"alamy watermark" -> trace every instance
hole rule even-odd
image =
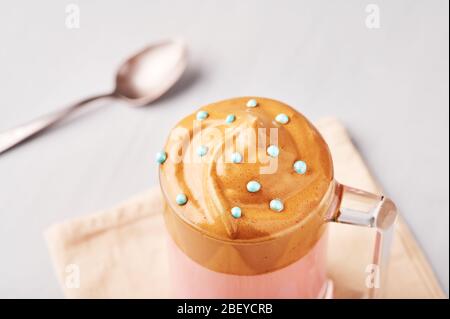
[[[368,29],[378,29],[381,27],[380,22],[380,7],[376,4],[371,3],[373,4],[368,4],[365,8],[365,12],[369,15],[367,15],[365,20],[365,24]]]
[[[80,288],[80,267],[76,264],[70,264],[65,267],[65,271],[64,284],[67,289],[76,289]]]
[[[368,274],[365,279],[365,283],[366,287],[370,289],[375,288],[380,288],[380,266],[376,264],[368,264],[366,267],[365,272]]]
[[[229,163],[233,163],[233,153],[239,153],[243,159],[242,163],[260,163],[260,174],[272,174],[276,172],[278,167],[278,160],[277,156],[270,156],[267,152],[268,146],[273,145],[278,147],[278,128],[259,128],[244,126],[240,126],[220,129],[214,125],[222,122],[215,123],[213,119],[208,127],[202,127],[201,121],[193,120],[192,131],[184,127],[178,127],[173,129],[169,137],[168,161],[175,163],[211,163],[216,162]],[[198,151],[201,147],[206,151],[204,155],[199,156]]]
[[[65,20],[65,24],[66,28],[71,29],[79,29],[80,27],[80,9],[79,5],[72,3],[66,5],[65,10],[66,16]]]

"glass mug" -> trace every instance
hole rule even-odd
[[[165,202],[164,217],[168,233],[169,263],[173,297],[181,298],[332,298],[332,289],[326,271],[327,224],[333,222],[376,228],[376,235],[372,262],[376,267],[379,284],[369,288],[369,297],[379,297],[386,280],[386,270],[393,227],[397,214],[395,205],[390,199],[339,184],[333,177],[331,156],[325,142],[309,121],[296,111],[283,103],[269,99],[244,97],[218,102],[204,107],[197,113],[184,118],[172,132],[164,151],[158,153],[157,159],[160,164],[160,183]],[[227,155],[218,158],[216,150],[231,147],[221,143],[228,138],[212,133],[213,138],[201,137],[195,127],[198,123],[204,130],[213,127],[225,134],[224,127],[234,130],[231,134],[243,134],[236,128],[265,129],[280,129],[279,140],[270,138],[271,145],[278,145],[275,152],[267,147],[267,131],[255,134],[257,140],[244,139],[248,143],[243,153],[250,159],[249,145],[256,144],[256,158],[263,149],[270,160],[279,160],[274,175],[257,175],[254,162],[244,165],[243,157],[226,162]],[[256,188],[242,186],[248,174],[261,182]],[[219,159],[225,163],[207,164],[205,157],[209,152],[215,161]],[[293,155],[309,161],[292,166]],[[297,188],[309,206],[300,201],[295,202]],[[272,194],[280,195],[275,202],[269,200]],[[192,163],[185,162],[189,152]],[[170,160],[177,157],[177,161],[171,164]],[[235,174],[229,179],[227,174]]]

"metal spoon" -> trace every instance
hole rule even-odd
[[[112,92],[87,98],[61,110],[40,117],[26,124],[22,125],[16,127],[0,133],[0,154],[25,141],[55,124],[86,105],[95,100],[106,98],[113,98],[125,100],[131,105],[136,106],[141,106],[146,105],[156,100],[173,86],[181,76],[185,69],[187,64],[187,51],[184,42],[177,40],[167,40],[149,46],[130,58],[119,67],[116,77],[116,87]]]

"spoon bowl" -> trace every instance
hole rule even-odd
[[[149,46],[130,58],[120,66],[116,78],[116,86],[114,94],[126,100],[131,104],[137,106],[147,105],[161,96],[171,88],[179,79],[185,70],[187,65],[187,51],[185,43],[180,40],[167,40]]]

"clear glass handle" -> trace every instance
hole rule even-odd
[[[369,287],[369,298],[380,298],[383,288],[386,284],[387,270],[394,225],[397,215],[397,210],[395,204],[388,198],[343,185],[338,184],[337,188],[340,199],[340,204],[337,211],[334,216],[330,216],[329,220],[334,222],[360,226],[372,228],[376,228],[376,235],[372,263],[373,267],[372,271],[374,274],[374,284]]]

